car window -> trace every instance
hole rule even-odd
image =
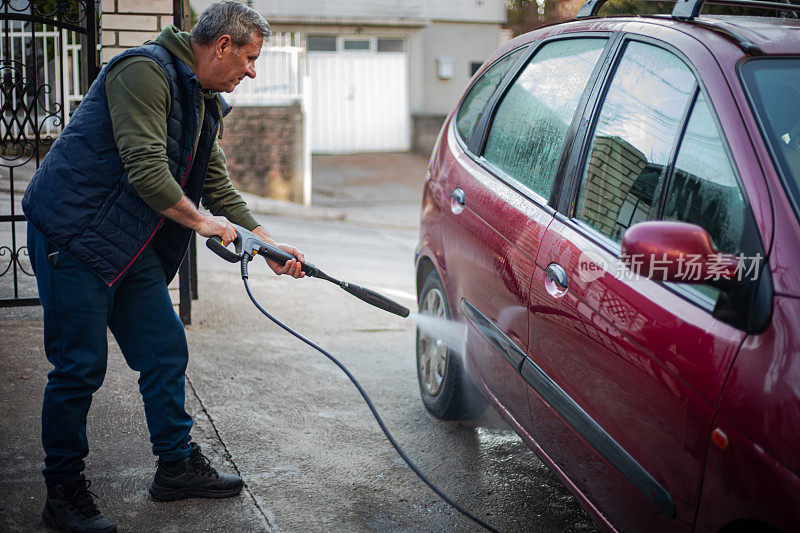
[[[468,142],[474,128],[485,106],[514,62],[520,55],[523,49],[519,49],[505,56],[488,68],[471,88],[465,97],[459,109],[456,120],[456,128],[463,141]]]
[[[745,204],[718,130],[705,97],[701,93],[695,105],[677,155],[675,170],[668,187],[663,218],[697,224],[707,230],[718,249],[725,252],[734,253],[739,251],[745,217]]]
[[[538,51],[512,85],[498,106],[487,139],[484,158],[510,177],[544,197],[548,197],[570,123],[591,73],[606,43],[606,39],[565,39],[546,44]]]
[[[637,222],[655,217],[658,208],[656,200],[663,185],[664,174],[687,106],[695,90],[696,82],[691,70],[672,53],[654,46],[631,41],[626,48],[604,100],[595,128],[581,183],[575,217],[617,242],[628,227]]]
[[[707,230],[717,248],[722,252],[737,253],[740,249],[746,214],[745,203],[706,98],[700,94],[691,115],[677,155],[675,170],[668,185],[663,216],[666,220],[676,220],[696,224]],[[698,292],[715,301],[721,291],[709,285],[691,285],[686,289]]]
[[[794,57],[779,58],[775,57],[767,57],[748,61],[741,66],[742,78],[746,86],[751,106],[759,120],[759,125],[765,140],[771,149],[787,191],[794,201],[796,208],[800,207],[800,58]]]

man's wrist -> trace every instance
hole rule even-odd
[[[197,210],[196,206],[184,195],[172,206],[159,212],[171,220],[195,231],[201,231],[207,221],[205,216]]]
[[[253,233],[266,243],[273,246],[277,245],[278,243],[261,225],[257,225],[252,231]]]

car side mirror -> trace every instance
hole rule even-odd
[[[648,221],[635,224],[626,230],[622,237],[620,259],[633,273],[657,281],[694,284],[708,284],[724,290],[729,289],[736,278],[740,267],[739,258],[735,255],[720,252],[715,248],[708,232],[698,225],[683,222],[669,221]]]

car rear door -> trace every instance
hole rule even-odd
[[[547,203],[559,159],[575,113],[608,39],[602,37],[561,39],[541,43],[531,50],[518,70],[512,70],[498,90],[481,111],[481,117],[468,140],[464,139],[457,120],[448,133],[451,157],[440,172],[445,193],[451,196],[451,210],[442,221],[446,278],[454,315],[468,324],[466,343],[466,365],[473,377],[482,382],[502,411],[519,430],[531,431],[526,387],[518,372],[527,348],[531,282],[536,254],[553,212]],[[469,92],[462,107],[471,103]]]
[[[530,403],[535,438],[556,464],[614,527],[621,530],[687,530],[692,528],[715,406],[728,369],[746,334],[713,316],[720,292],[705,286],[670,285],[634,277],[618,259],[621,237],[627,227],[641,220],[664,218],[689,221],[705,227],[722,251],[739,252],[750,220],[711,101],[686,55],[699,57],[704,70],[717,68],[709,53],[687,36],[673,32],[675,48],[641,38],[626,38],[609,82],[597,96],[596,114],[590,105],[583,120],[590,134],[569,171],[566,190],[571,191],[542,240],[533,281],[529,357],[523,364],[522,375],[531,386]]]

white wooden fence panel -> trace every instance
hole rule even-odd
[[[224,95],[225,99],[232,105],[278,105],[298,102],[302,99],[303,93],[302,81],[303,76],[301,56],[303,52],[302,48],[289,46],[265,46],[255,64],[256,78],[244,78],[233,92]]]

